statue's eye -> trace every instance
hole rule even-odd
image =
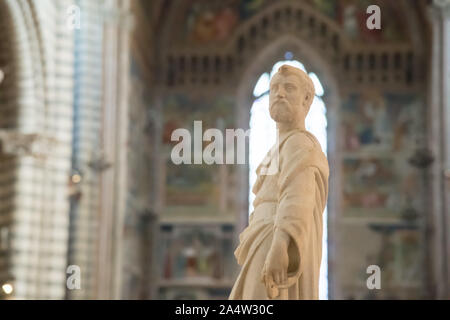
[[[291,91],[295,89],[295,86],[290,84],[286,85],[286,90],[290,90]]]

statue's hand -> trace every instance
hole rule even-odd
[[[289,260],[288,253],[289,235],[283,231],[277,229],[274,235],[272,244],[265,261],[264,267],[262,271],[261,280],[265,283],[267,294],[270,299],[277,297],[279,293],[277,286],[282,286],[287,284],[287,272]]]

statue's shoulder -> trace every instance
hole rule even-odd
[[[284,148],[288,151],[298,151],[296,150],[308,151],[312,150],[318,146],[320,146],[316,138],[310,133],[306,131],[295,130],[287,139],[284,144]]]
[[[281,148],[280,157],[281,160],[280,164],[282,168],[284,163],[294,163],[298,166],[304,167],[313,166],[319,169],[324,175],[328,176],[329,174],[328,162],[326,156],[323,152],[320,143],[314,135],[306,131],[300,131],[292,134],[285,140],[285,145]]]

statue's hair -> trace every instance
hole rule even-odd
[[[286,64],[284,65],[283,65],[279,68],[277,73],[279,73],[285,76],[291,74],[292,74],[298,77],[300,81],[305,87],[307,91],[310,95],[310,99],[308,107],[308,109],[314,99],[315,91],[314,85],[310,77],[302,70],[298,68]]]

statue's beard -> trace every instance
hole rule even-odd
[[[295,116],[292,111],[291,106],[287,100],[279,100],[275,102],[269,107],[270,116],[277,122],[288,123],[294,121],[294,116]]]

